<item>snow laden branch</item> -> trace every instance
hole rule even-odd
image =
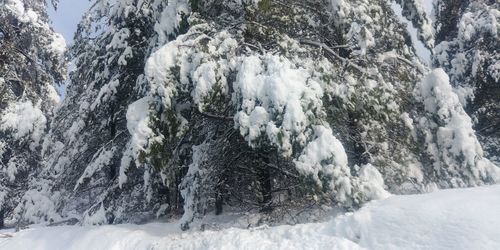
[[[346,64],[354,68],[361,73],[365,75],[370,75],[370,73],[360,66],[354,63],[350,60],[346,58],[342,57],[331,48],[329,47],[325,44],[324,43],[307,40],[300,40],[300,43],[309,45],[317,47],[322,49],[326,51],[327,53]]]
[[[52,101],[58,99],[52,84],[61,79],[62,40],[50,31],[45,15],[46,1],[8,0],[0,8],[0,22],[5,29],[21,24],[21,34],[0,53],[0,160],[0,203],[8,222],[89,224],[143,223],[159,217],[183,217],[178,224],[182,229],[207,227],[201,219],[228,212],[248,213],[260,219],[246,224],[296,222],[328,207],[358,208],[369,200],[387,196],[389,191],[396,194],[420,193],[440,188],[473,186],[498,182],[497,167],[486,159],[496,152],[482,153],[482,138],[495,131],[495,127],[487,127],[484,121],[496,121],[494,84],[498,74],[494,51],[498,14],[492,3],[473,3],[458,20],[458,40],[437,44],[434,61],[444,66],[452,81],[441,71],[431,71],[420,64],[414,44],[409,42],[408,30],[386,0],[315,1],[303,0],[273,1],[149,1],[95,1],[79,26],[70,55],[75,67],[70,77],[65,100],[55,110]],[[433,34],[421,5],[416,1],[398,1],[403,9],[402,14],[413,23],[428,48],[432,48]],[[14,44],[44,66],[37,66],[14,49]],[[479,91],[475,103],[464,109],[472,91]],[[6,29],[0,42],[1,46],[15,33]],[[471,118],[465,111],[477,107],[477,112]],[[488,137],[493,148],[498,144],[493,137]],[[438,15],[449,18],[444,7]],[[482,137],[476,137],[474,129],[481,132]]]
[[[129,108],[140,106],[147,109],[137,113],[150,114],[142,118],[145,122],[135,123],[133,118],[129,120],[129,131],[138,139],[131,142],[134,147],[132,157],[140,160],[141,151],[148,152],[161,135],[155,133],[155,128],[147,126],[156,120],[168,127],[175,125],[176,130],[172,131],[172,135],[181,136],[189,130],[188,124],[197,124],[196,117],[179,110],[188,108],[203,117],[225,121],[234,121],[234,127],[252,151],[259,151],[269,146],[277,148],[278,156],[294,166],[293,173],[289,170],[279,171],[276,163],[269,162],[254,170],[256,175],[261,171],[277,171],[285,175],[299,177],[311,187],[305,187],[308,192],[323,196],[337,203],[351,206],[369,199],[372,194],[383,195],[383,182],[369,183],[369,179],[361,177],[365,173],[378,173],[373,167],[367,166],[354,177],[351,173],[344,148],[324,119],[322,79],[313,73],[316,70],[312,59],[304,66],[298,66],[288,58],[265,53],[238,55],[239,41],[225,31],[215,31],[206,24],[192,26],[188,33],[165,45],[151,56],[146,66],[146,71],[151,91],[146,98],[133,104]],[[184,221],[191,221],[202,205],[197,200],[210,178],[221,178],[206,165],[217,155],[210,155],[211,149],[209,136],[204,143],[193,148],[195,153],[184,181],[182,195],[186,199]],[[219,114],[229,110],[234,110],[234,116],[213,115],[212,110]],[[158,114],[155,107],[160,107],[164,114]],[[207,33],[215,34],[209,39],[204,39]],[[342,60],[352,66],[362,69],[346,60]],[[166,120],[160,117],[173,117]],[[204,35],[194,36],[199,33]]]

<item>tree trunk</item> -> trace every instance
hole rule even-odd
[[[272,210],[271,206],[272,196],[272,182],[271,173],[269,165],[271,162],[268,154],[264,153],[265,154],[261,154],[261,158],[264,164],[263,165],[261,169],[259,169],[259,174],[258,179],[259,177],[260,186],[262,197],[262,202],[261,202],[263,206],[262,211],[268,211]]]
[[[222,214],[223,210],[223,196],[219,188],[218,190],[217,188],[216,193],[215,210],[215,214],[218,215]]]
[[[0,229],[3,229],[4,227],[4,210],[2,210],[4,209],[0,210]]]

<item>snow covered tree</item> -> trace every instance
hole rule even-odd
[[[308,1],[307,7],[298,2],[260,1],[256,3],[216,2],[195,2],[191,9],[200,11],[190,16],[189,23],[194,23],[186,34],[167,44],[152,55],[146,66],[146,76],[149,80],[151,92],[139,102],[143,110],[149,107],[150,118],[177,130],[168,134],[188,134],[187,138],[192,138],[193,129],[210,127],[201,119],[225,121],[227,128],[232,121],[250,147],[246,155],[252,159],[259,158],[256,163],[240,157],[242,148],[234,146],[235,142],[225,137],[229,131],[218,136],[206,131],[206,139],[192,148],[192,160],[186,161],[189,169],[181,187],[185,199],[183,220],[187,223],[218,203],[220,196],[227,204],[235,204],[231,200],[246,197],[245,202],[267,206],[281,204],[273,198],[288,196],[282,204],[294,204],[294,197],[300,197],[309,204],[308,195],[322,202],[328,201],[348,207],[355,207],[366,200],[383,194],[381,175],[390,190],[397,193],[421,192],[433,185],[444,187],[482,184],[496,178],[496,169],[490,163],[481,161],[482,152],[473,150],[470,165],[460,165],[458,172],[485,168],[471,177],[454,174],[455,170],[448,168],[450,161],[460,162],[461,152],[451,155],[443,153],[441,158],[434,158],[421,152],[428,142],[419,141],[414,135],[426,132],[435,125],[427,124],[415,129],[410,113],[416,120],[426,115],[426,110],[417,103],[428,101],[417,93],[411,95],[415,84],[426,70],[415,57],[412,46],[406,43],[405,31],[386,2],[366,1],[328,5],[321,1]],[[151,129],[144,135],[143,146],[155,145],[159,138],[166,145],[183,145],[186,136],[165,141],[162,133]],[[427,22],[416,22],[428,47],[433,47]],[[288,186],[290,177],[299,189],[286,189],[286,195],[271,191],[281,184]],[[251,172],[245,175],[250,184],[237,187],[234,183],[242,183],[241,170]],[[433,162],[446,162],[435,170],[427,168]],[[262,197],[252,197],[245,194],[245,189],[257,193]],[[315,12],[322,6],[329,6],[331,12]],[[456,179],[466,179],[462,184],[455,185]],[[229,151],[219,149],[226,142]],[[236,155],[237,162],[231,161],[230,155]],[[424,17],[412,17],[416,20],[428,20]],[[228,152],[219,157],[217,151]],[[382,27],[395,27],[394,31]],[[174,121],[164,117],[177,117]],[[396,134],[399,140],[391,140]]]
[[[65,72],[64,63],[65,42],[61,35],[56,33],[49,27],[45,1],[2,0],[0,4],[0,225],[5,218],[12,220],[14,216],[14,209],[28,187],[28,183],[41,165],[41,157],[40,153],[42,137],[46,130],[48,117],[52,116],[52,111],[59,98],[54,86],[62,81]]]
[[[262,221],[282,220],[290,211],[324,205],[355,209],[368,200],[386,196],[388,191],[395,193],[423,192],[434,187],[459,187],[485,184],[498,180],[498,169],[484,157],[469,118],[451,88],[447,75],[441,70],[431,71],[420,62],[405,26],[398,19],[389,2],[382,0],[327,1],[323,0],[246,0],[172,1],[96,0],[80,25],[71,54],[76,66],[70,77],[67,96],[50,124],[50,132],[44,139],[43,156],[46,163],[36,182],[30,183],[30,191],[18,208],[29,221],[71,219],[86,224],[141,222],[157,216],[181,216],[182,229],[189,229],[196,220],[211,212],[219,214],[225,211],[252,211],[264,214]],[[396,1],[403,9],[403,16],[416,26],[421,41],[430,49],[434,43],[429,20],[418,1]]]
[[[439,88],[450,90],[446,78],[435,71],[424,80],[420,80],[427,71],[415,56],[412,44],[406,44],[405,29],[397,20],[387,3],[380,1],[334,2],[330,5],[320,1],[297,2],[263,1],[242,3],[241,2],[193,2],[192,10],[197,10],[188,20],[191,25],[188,33],[167,44],[152,55],[146,66],[146,76],[149,80],[151,93],[141,100],[143,108],[150,107],[150,118],[177,129],[176,134],[188,132],[187,138],[192,138],[193,129],[205,127],[198,116],[230,125],[232,121],[250,147],[248,155],[259,164],[240,157],[242,148],[226,137],[230,130],[220,136],[207,132],[206,140],[192,148],[192,160],[187,162],[189,169],[181,187],[185,199],[184,221],[188,222],[211,207],[217,207],[220,197],[229,204],[238,197],[280,206],[280,202],[274,199],[288,196],[283,204],[294,204],[294,195],[301,198],[308,194],[321,201],[327,200],[348,207],[354,207],[366,200],[383,194],[382,178],[390,191],[397,193],[422,192],[433,186],[444,187],[470,186],[498,181],[498,169],[486,159],[470,125],[469,119],[454,96],[439,96]],[[418,28],[422,40],[430,49],[433,45],[432,31],[427,17],[418,2],[405,1],[404,13]],[[254,172],[243,177],[261,186],[241,185],[262,197],[250,197],[234,183],[242,183],[242,171]],[[278,191],[267,194],[262,190],[280,190],[280,183],[290,187],[290,180],[301,188],[287,191],[285,196]],[[145,145],[152,145],[163,135],[152,129],[145,136]],[[437,98],[450,99],[448,103],[436,103],[433,110],[428,104]],[[165,144],[183,145],[182,141],[168,139]],[[174,113],[178,121],[164,120]],[[329,12],[318,12],[322,7],[329,6]],[[253,180],[247,176],[262,176],[266,178]],[[225,150],[218,150],[225,142],[229,146]],[[230,155],[236,155],[236,163],[230,160]],[[217,151],[228,152],[219,157]],[[271,178],[271,183],[261,183]]]
[[[428,172],[427,178],[440,187],[465,187],[497,182],[500,180],[500,169],[483,156],[483,151],[473,129],[472,121],[463,108],[458,95],[454,92],[447,74],[441,68],[433,70],[415,88],[415,96],[424,105],[425,115],[418,120],[418,126],[421,132],[417,135],[424,144],[423,153],[430,156],[433,171]]]
[[[151,50],[158,43],[164,43],[182,30],[176,26],[164,27],[158,24],[161,20],[169,18],[173,10],[176,15],[175,1],[150,1],[96,1],[80,23],[70,53],[76,69],[70,73],[70,82],[67,88],[67,95],[51,122],[50,131],[46,137],[43,150],[45,165],[36,182],[31,183],[34,198],[32,204],[20,205],[19,210],[29,211],[36,206],[39,214],[32,216],[24,214],[26,220],[34,221],[66,218],[92,224],[130,222],[139,222],[154,218],[156,211],[175,210],[175,206],[166,207],[169,199],[176,200],[178,192],[169,190],[165,188],[158,170],[152,167],[138,165],[122,172],[120,166],[129,165],[130,161],[128,156],[137,139],[130,127],[135,122],[144,126],[143,116],[148,113],[127,113],[127,107],[141,96],[145,90],[142,85],[144,65]],[[183,17],[179,14],[178,22],[182,25]],[[44,197],[42,201],[35,201],[36,197]],[[180,204],[177,200],[171,204]],[[139,129],[138,134],[145,133]],[[38,203],[46,204],[41,207]]]
[[[449,75],[451,83],[459,97],[461,102],[466,108],[467,113],[473,118],[474,129],[478,132],[478,136],[485,149],[486,155],[499,165],[500,133],[500,55],[498,46],[499,41],[500,4],[496,1],[446,1],[442,0],[436,2],[435,10],[436,20],[435,26],[437,30],[436,39],[437,44],[435,49],[434,62],[435,66],[444,68]]]

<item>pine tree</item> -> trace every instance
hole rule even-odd
[[[157,22],[170,17],[170,12],[176,13],[175,1],[164,2],[158,1],[98,1],[87,13],[78,27],[70,57],[74,60],[76,69],[70,73],[70,83],[67,89],[67,95],[51,123],[51,129],[45,139],[44,153],[46,164],[37,182],[32,183],[31,189],[41,190],[44,196],[49,198],[50,210],[44,212],[46,216],[56,213],[66,217],[70,214],[76,214],[76,219],[85,223],[97,224],[103,223],[138,222],[154,218],[156,211],[165,209],[168,199],[178,199],[176,192],[166,189],[156,168],[129,161],[132,141],[137,140],[128,127],[128,120],[138,119],[147,114],[140,110],[135,114],[128,115],[127,110],[128,106],[146,91],[141,84],[144,80],[143,72],[145,62],[152,48],[173,38],[180,30],[175,26],[162,28]],[[51,183],[49,187],[40,184]],[[175,206],[170,206],[170,210],[175,210]],[[179,15],[179,23],[183,20]]]
[[[437,44],[434,57],[434,66],[444,68],[450,76],[450,80],[467,112],[473,118],[474,129],[478,132],[478,136],[485,149],[485,154],[492,160],[500,164],[499,152],[500,130],[500,84],[500,63],[498,25],[500,18],[498,11],[500,4],[496,1],[443,1],[436,2],[436,21],[435,25],[437,30],[436,39]]]
[[[62,82],[64,74],[64,57],[65,43],[61,35],[57,34],[49,27],[45,1],[28,1],[6,0],[0,2],[0,224],[3,225],[4,218],[12,220],[14,216],[14,209],[26,190],[31,177],[41,166],[41,149],[42,137],[46,130],[48,120],[59,97],[53,85]]]
[[[264,221],[282,220],[290,211],[324,205],[355,209],[369,200],[387,195],[387,190],[396,194],[422,192],[436,186],[443,188],[479,185],[498,181],[498,169],[484,158],[470,120],[451,88],[447,75],[441,70],[431,71],[419,61],[404,25],[399,22],[389,2],[381,0],[328,1],[319,0],[200,1],[99,1],[90,9],[79,27],[71,54],[77,69],[71,73],[67,97],[52,120],[42,153],[46,163],[36,182],[31,182],[31,202],[20,204],[19,211],[31,211],[40,204],[36,197],[43,197],[44,210],[32,215],[40,220],[71,218],[85,224],[140,222],[158,216],[181,216],[182,229],[193,227],[198,219],[212,212],[219,214],[228,210],[260,212]],[[429,21],[418,1],[395,1],[403,6],[403,15],[417,27],[421,41],[430,49],[434,43]]]

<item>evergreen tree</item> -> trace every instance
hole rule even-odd
[[[4,223],[4,218],[11,220],[14,216],[14,209],[26,190],[34,174],[41,167],[41,149],[42,137],[46,130],[47,121],[52,114],[53,109],[59,98],[54,86],[63,80],[64,72],[64,60],[65,42],[61,35],[56,33],[49,27],[45,1],[1,0],[0,5],[0,226]]]
[[[434,65],[445,69],[450,76],[450,80],[467,112],[473,119],[474,127],[485,150],[486,155],[492,160],[499,164],[500,146],[500,76],[499,29],[500,15],[499,11],[500,5],[497,1],[443,1],[436,1],[436,21],[435,26],[437,30],[436,39],[437,44],[434,57]]]
[[[163,184],[159,171],[152,167],[137,165],[126,170],[127,183],[123,180],[125,173],[120,171],[120,166],[126,164],[130,141],[134,140],[128,129],[127,120],[136,119],[127,115],[127,107],[141,96],[144,90],[142,85],[144,65],[151,50],[159,43],[164,43],[180,32],[176,27],[159,27],[158,23],[173,11],[175,19],[175,1],[155,1],[96,1],[80,23],[70,53],[76,68],[70,75],[70,83],[67,87],[67,95],[51,123],[51,128],[45,139],[44,156],[46,164],[39,176],[39,181],[31,183],[31,190],[37,190],[44,197],[48,197],[48,206],[43,206],[42,212],[46,218],[56,214],[89,224],[131,222],[140,222],[154,218],[157,211],[165,210],[169,200],[179,199],[175,191],[168,190]],[[148,115],[138,111],[134,116]],[[34,221],[44,217],[25,218]],[[31,210],[26,205],[20,210]],[[175,206],[170,206],[169,210],[175,210]],[[180,15],[179,22],[183,22]]]
[[[50,124],[50,131],[44,138],[43,156],[46,163],[23,200],[17,209],[26,221],[71,219],[86,224],[141,222],[157,216],[181,216],[182,229],[189,229],[196,220],[211,212],[219,214],[228,210],[261,212],[264,221],[282,220],[290,211],[326,205],[355,209],[367,201],[393,193],[423,192],[436,186],[442,188],[480,185],[498,180],[498,168],[485,158],[472,128],[472,123],[452,89],[448,76],[441,70],[431,71],[419,61],[405,27],[398,19],[387,0],[326,1],[322,0],[194,1],[101,0],[95,2],[80,24],[71,53],[77,69],[71,73],[67,96]],[[418,1],[396,1],[403,8],[403,15],[416,26],[421,40],[429,49],[434,42],[429,20]]]

